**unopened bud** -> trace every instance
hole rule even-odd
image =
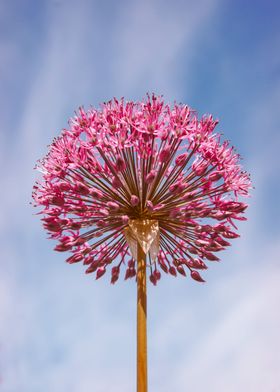
[[[205,281],[197,271],[191,271],[191,277],[195,280],[199,282],[205,282]]]
[[[134,207],[138,205],[139,203],[139,199],[136,195],[132,195],[131,198],[131,205]]]

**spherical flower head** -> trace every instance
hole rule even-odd
[[[130,246],[128,238],[134,238],[140,245],[139,238],[128,230],[144,222],[147,227],[156,227],[157,231],[147,249],[147,266],[150,272],[150,280],[155,286],[161,278],[160,270],[172,276],[189,276],[196,281],[204,282],[199,271],[207,269],[206,262],[220,260],[216,254],[230,245],[229,241],[237,237],[235,220],[245,220],[244,212],[248,206],[239,198],[248,195],[251,184],[248,174],[241,169],[239,156],[227,141],[222,142],[219,134],[214,132],[217,122],[210,115],[199,119],[196,113],[187,106],[180,104],[169,105],[164,103],[161,97],[148,95],[146,100],[139,102],[127,102],[115,99],[104,104],[98,109],[91,108],[87,112],[81,108],[60,136],[54,140],[46,157],[39,162],[37,166],[44,176],[34,187],[33,196],[34,204],[41,207],[43,225],[52,239],[58,241],[55,251],[73,253],[66,261],[70,264],[80,262],[87,266],[86,273],[95,273],[96,279],[101,278],[111,268],[111,284],[119,279],[121,269],[125,268],[124,279],[135,278],[135,253]]]

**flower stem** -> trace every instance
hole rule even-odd
[[[147,309],[146,286],[146,257],[144,252],[139,244],[137,246],[137,392],[147,392],[147,328],[146,324],[147,316]]]

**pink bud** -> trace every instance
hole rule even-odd
[[[155,208],[152,210],[157,211],[161,209],[166,205],[162,203],[160,204],[159,204],[153,207]]]
[[[224,232],[223,231],[222,236],[225,238],[232,239],[240,237],[241,236],[236,233],[232,231],[228,230]]]
[[[96,271],[99,264],[95,261],[94,260],[86,270],[85,273],[87,274],[91,274],[91,273]]]
[[[222,237],[219,237],[215,238],[216,241],[217,242],[222,246],[228,246],[232,245],[227,241],[222,238]]]
[[[103,221],[105,220],[99,220],[96,224],[97,227],[101,227],[100,228],[105,226],[107,224]]]
[[[184,276],[186,276],[186,273],[182,265],[178,265],[177,267],[177,271]]]
[[[67,263],[71,264],[76,263],[82,260],[85,257],[82,254],[78,253],[75,254],[71,256],[67,259],[66,260]]]
[[[75,221],[71,222],[68,227],[74,229],[80,229],[81,227],[81,223],[77,222],[73,222]]]
[[[106,217],[109,216],[109,211],[107,209],[103,208],[99,210],[99,211],[101,215]]]
[[[116,188],[117,188],[121,187],[122,183],[119,179],[118,177],[114,177],[112,181],[112,185]]]
[[[183,200],[187,201],[193,199],[196,194],[196,191],[191,191],[193,192],[188,192],[183,196]]]
[[[171,150],[170,146],[168,146],[164,148],[160,151],[159,156],[159,158],[160,162],[164,162],[165,161],[169,158],[170,154],[170,148]]]
[[[208,268],[205,263],[202,260],[198,259],[194,259],[186,261],[186,263],[189,267],[197,269],[201,269],[203,270]]]
[[[154,283],[152,284],[156,286],[157,282],[157,280],[154,274],[151,274],[149,278],[150,278],[151,283]]]
[[[70,219],[68,219],[64,218],[66,219],[61,219],[60,222],[60,224],[65,226],[66,225],[67,225],[71,222]]]
[[[115,168],[117,172],[120,172],[125,170],[126,166],[125,162],[122,157],[118,155],[116,159]]]
[[[61,195],[57,195],[53,196],[51,201],[52,203],[53,204],[59,206],[65,205],[64,204],[64,197]]]
[[[122,221],[123,224],[127,224],[129,221],[129,217],[126,215],[124,215],[121,217]]]
[[[155,270],[154,274],[157,280],[160,280],[161,276],[161,274],[159,270]]]
[[[170,265],[169,272],[170,274],[174,276],[177,276],[177,273],[175,267],[171,266]]]
[[[95,188],[91,188],[89,191],[90,195],[94,198],[100,199],[100,197],[101,199],[103,195],[102,191],[99,191],[101,190]]]
[[[178,190],[178,185],[179,184],[176,183],[172,184],[169,188],[170,192],[172,193],[176,193]]]
[[[132,277],[136,276],[136,272],[135,268],[129,268],[126,270],[125,279],[126,280],[130,278],[134,278]]]
[[[208,178],[209,178],[209,180],[213,182],[216,181],[220,180],[222,178],[222,174],[221,173],[216,171],[216,172],[211,173]]]
[[[201,162],[195,162],[192,164],[192,168],[194,172],[197,176],[201,176],[206,172],[208,165],[206,162],[199,161]]]
[[[131,205],[134,207],[138,205],[139,203],[139,199],[136,195],[132,195],[131,198]]]
[[[185,188],[185,184],[181,181],[178,181],[176,182],[169,187],[170,192],[174,194],[177,194],[182,192]]]
[[[114,202],[107,202],[107,207],[112,210],[115,211],[117,211],[119,208],[120,207],[118,203]]]
[[[210,252],[205,252],[202,254],[206,257],[205,258],[211,261],[218,261],[220,260],[217,256]]]
[[[229,202],[226,207],[228,211],[230,211],[238,213],[244,212],[248,206],[247,204],[240,202]]]
[[[205,281],[197,271],[191,271],[191,277],[195,280],[199,282],[205,282]]]
[[[155,170],[151,170],[147,175],[145,179],[147,184],[149,184],[153,182],[156,176],[156,174]]]
[[[199,239],[195,241],[195,244],[200,247],[200,246],[204,246],[202,247],[209,245],[209,240],[203,240]]]
[[[79,237],[74,241],[74,245],[77,246],[84,244],[86,242],[86,238],[80,237]]]
[[[105,274],[106,270],[105,266],[101,266],[103,267],[98,268],[96,272],[96,280],[103,276]]]
[[[98,267],[99,263],[95,261],[93,261],[86,270],[85,273],[88,274],[96,271]]]
[[[130,259],[127,264],[129,268],[135,268],[135,261],[132,259]]]
[[[175,159],[175,163],[177,166],[181,166],[185,165],[185,164],[187,160],[188,154],[186,153],[182,154],[181,154]]]
[[[75,189],[77,192],[83,194],[81,195],[86,195],[90,193],[88,192],[90,192],[88,187],[82,183],[81,182],[77,182],[76,186],[75,184]]]
[[[176,207],[172,209],[169,214],[170,218],[172,218],[173,219],[178,217],[181,216],[182,212],[181,212],[180,208]]]
[[[70,184],[66,182],[61,182],[58,184],[60,191],[69,191],[71,188]]]
[[[70,250],[72,247],[72,245],[70,244],[59,244],[53,249],[56,251],[62,252]]]
[[[50,222],[46,224],[43,225],[45,229],[49,230],[47,231],[56,232],[60,232],[62,230],[59,222],[57,222],[53,221],[55,222]]]
[[[154,208],[153,203],[149,200],[147,200],[146,203],[147,208],[149,212],[153,212]]]
[[[93,261],[93,257],[90,255],[85,258],[84,259],[83,264],[86,265],[90,265]]]
[[[193,254],[197,254],[198,252],[198,250],[196,248],[192,247],[190,247],[189,250],[190,253]]]
[[[116,266],[112,268],[111,273],[111,284],[116,284],[114,283],[118,280],[119,276],[120,269],[119,266]]]

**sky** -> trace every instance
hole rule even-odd
[[[249,200],[248,221],[239,224],[241,237],[223,254],[221,263],[212,263],[204,276],[208,283],[199,284],[187,278],[166,277],[155,287],[148,285],[148,346],[149,390],[156,392],[280,392],[280,315],[278,310],[280,300],[279,153],[280,51],[279,2],[271,0],[176,0],[108,1],[67,0],[40,1],[30,0],[0,0],[0,162],[1,166],[0,219],[0,392],[130,392],[135,390],[136,324],[136,286],[134,281],[120,282],[112,287],[107,276],[96,282],[91,275],[85,275],[81,265],[69,265],[64,262],[65,256],[52,251],[55,244],[48,240],[30,203],[32,187],[39,174],[33,169],[37,160],[46,154],[47,147],[79,106],[95,106],[114,97],[139,100],[149,92],[163,95],[166,102],[185,102],[201,114],[210,113],[220,121],[218,130],[234,145],[242,156],[244,168],[251,173],[254,188]]]

